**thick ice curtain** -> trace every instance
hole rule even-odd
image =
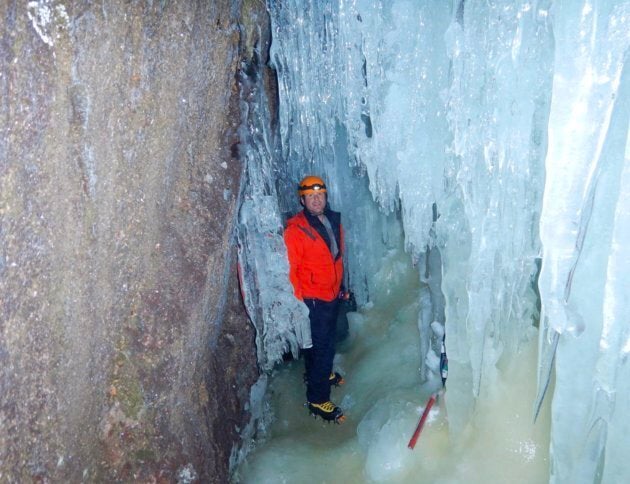
[[[556,381],[553,396],[552,434],[552,482],[619,482],[630,474],[627,456],[627,433],[630,428],[630,407],[626,398],[630,373],[627,362],[630,332],[628,326],[630,286],[628,276],[630,260],[627,249],[630,235],[629,194],[628,120],[630,115],[630,78],[628,52],[630,41],[630,2],[559,2],[554,6],[552,19],[555,41],[553,96],[549,125],[549,150],[546,161],[546,181],[540,231],[543,248],[543,262],[540,278],[542,312],[539,393],[546,389],[555,350]]]

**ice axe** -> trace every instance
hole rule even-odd
[[[408,448],[413,450],[416,444],[427,418],[432,407],[438,397],[439,393],[442,393],[442,401],[444,400],[445,384],[448,374],[448,359],[446,355],[445,344],[445,340],[443,336],[441,349],[440,364],[440,371],[443,387],[441,392],[433,393],[428,400],[425,406],[424,410],[417,426],[408,444]]]
[[[431,408],[435,402],[436,398],[436,394],[432,394],[428,400],[422,415],[418,424],[408,444],[408,448],[413,450],[419,437],[428,415]]]

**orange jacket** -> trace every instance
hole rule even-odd
[[[326,214],[333,227],[338,226],[339,238],[338,242],[339,252],[334,261],[326,241],[318,231],[326,231],[322,223],[310,216],[313,226],[303,211],[288,220],[284,236],[285,243],[287,247],[290,269],[289,277],[294,289],[294,293],[297,299],[312,298],[327,301],[331,301],[338,297],[343,279],[343,264],[342,257],[344,249],[343,229],[339,221],[339,213],[327,210]]]

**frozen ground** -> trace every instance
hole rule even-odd
[[[549,473],[548,464],[549,411],[546,407],[536,424],[532,424],[532,404],[535,395],[536,339],[507,368],[499,368],[497,382],[492,394],[481,400],[470,425],[460,436],[449,435],[447,412],[449,402],[448,381],[445,399],[435,406],[414,450],[406,448],[429,395],[421,386],[419,377],[418,298],[417,272],[411,269],[406,255],[394,252],[385,262],[383,270],[378,274],[379,296],[372,306],[350,315],[350,337],[338,349],[336,368],[346,376],[347,384],[332,391],[332,399],[345,409],[348,419],[342,426],[328,424],[310,417],[304,406],[303,364],[301,360],[284,365],[275,370],[270,382],[270,403],[275,416],[265,438],[237,471],[234,482],[251,483],[344,483],[371,482],[404,483],[410,482],[453,483],[547,482]]]

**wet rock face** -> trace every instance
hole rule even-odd
[[[241,180],[236,134],[239,121],[237,71],[244,55],[239,2],[213,1],[84,2],[47,0],[18,2],[0,0],[0,397],[0,481],[152,481],[156,482],[225,481],[231,446],[248,417],[243,408],[256,373],[253,332],[239,301],[232,234]]]

